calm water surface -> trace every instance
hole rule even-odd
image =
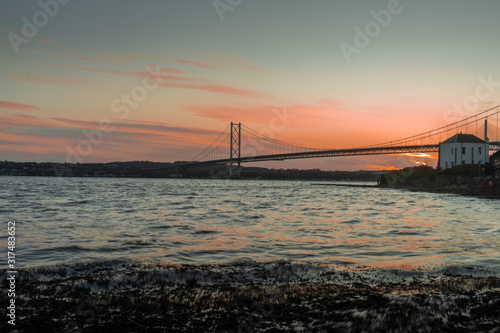
[[[443,194],[417,193],[386,189],[322,186],[317,182],[295,181],[279,181],[167,179],[0,177],[0,215],[5,228],[8,220],[17,220],[17,243],[16,254],[18,267],[27,267],[120,259],[167,263],[228,263],[244,259],[255,261],[296,260],[338,266],[413,269],[432,269],[445,266],[472,267],[497,272],[500,265],[500,205],[498,201]],[[5,237],[1,242],[2,247],[6,247]]]

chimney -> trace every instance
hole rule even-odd
[[[489,143],[489,140],[487,136],[487,130],[488,132],[487,125],[487,119],[485,119],[484,130],[484,141],[487,143]]]

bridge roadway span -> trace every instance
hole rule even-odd
[[[277,154],[251,156],[229,159],[225,159],[177,164],[171,167],[188,168],[193,168],[214,165],[228,164],[232,161],[234,163],[255,162],[292,159],[327,157],[344,156],[373,155],[409,153],[426,152],[438,152],[439,148],[439,144],[432,144],[430,145],[391,146],[381,147],[374,147],[327,150],[316,150],[304,152]]]

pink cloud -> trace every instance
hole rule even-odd
[[[188,78],[179,76],[158,74],[153,74],[152,77],[163,80],[158,85],[165,87],[189,89],[228,94],[239,96],[259,98],[274,99],[274,97],[266,93],[218,84],[209,83],[206,79]],[[69,68],[78,70],[87,71],[117,75],[121,75],[135,77],[143,77],[150,74],[144,71],[128,71],[109,69],[105,69],[68,65],[61,65],[61,67]],[[173,72],[180,73],[181,71],[169,68],[160,68],[160,72]],[[195,82],[197,83],[179,83],[174,81],[178,81]]]
[[[5,130],[12,128],[22,129],[39,128],[43,128],[48,130],[67,129],[74,129],[78,131],[85,129],[99,129],[100,125],[99,121],[88,121],[73,119],[54,117],[49,120],[43,119],[29,115],[17,114],[0,117],[0,129]],[[191,136],[211,136],[219,134],[218,131],[214,131],[210,130],[191,127],[184,127],[168,126],[168,124],[159,122],[152,122],[132,120],[125,122],[112,122],[111,124],[114,128],[113,132],[120,132],[132,134],[165,134],[188,137]]]
[[[201,146],[208,145],[219,132],[199,128],[177,127],[169,126],[165,123],[130,120],[126,123],[122,122],[113,122],[114,130],[93,135],[101,136],[102,141],[98,144],[94,144],[91,153],[83,159],[87,162],[109,160],[132,160],[139,159],[171,161],[179,159],[188,160],[198,153]],[[65,159],[68,147],[75,149],[84,140],[88,140],[83,130],[92,133],[99,128],[99,122],[60,118],[46,120],[30,116],[20,115],[0,117],[0,145],[4,156],[8,158],[15,156],[20,159],[28,160],[36,156],[51,154],[61,160]]]
[[[78,66],[70,65],[61,65],[61,67],[85,71],[110,74],[116,75],[120,75],[134,77],[145,77],[146,75],[150,75],[154,78],[176,81],[194,81],[199,79],[194,79],[181,77],[172,75],[155,74],[151,74],[146,71],[126,71],[122,70],[106,69],[87,67]],[[181,73],[183,72],[174,69],[164,68],[160,68],[158,71],[166,73],[170,72],[171,73]]]
[[[147,58],[144,56],[139,56],[127,54],[114,53],[110,52],[88,52],[69,50],[60,50],[61,53],[66,57],[71,59],[82,60],[86,62],[94,62],[103,64],[108,65],[123,64],[130,63],[131,60],[142,60]]]
[[[201,68],[210,69],[211,67],[207,65],[200,62],[191,61],[182,59],[171,59],[175,62],[183,64],[187,64],[192,65],[196,67]]]
[[[152,121],[135,120],[133,119],[123,119],[122,121],[128,122],[139,123],[143,123],[151,125],[169,126],[169,124],[168,123]]]
[[[70,65],[61,65],[61,67],[85,71],[96,72],[101,73],[105,73],[117,75],[122,75],[136,77],[143,77],[145,74],[145,72],[137,71],[127,71],[119,70],[105,69],[86,67]]]
[[[149,134],[170,134],[175,135],[179,134],[186,135],[214,135],[219,134],[219,132],[205,129],[182,127],[169,126],[165,123],[131,120],[127,120],[124,122],[113,122],[114,132],[121,132],[140,133]],[[65,118],[54,117],[52,120],[65,123],[69,125],[73,128],[79,128],[92,129],[99,128],[99,122],[78,120]]]
[[[74,78],[52,77],[41,76],[26,74],[14,73],[9,75],[9,78],[11,81],[22,82],[40,84],[44,84],[67,85],[77,85],[86,83],[89,81],[82,79]]]
[[[174,74],[186,74],[186,72],[173,68],[160,67],[159,70],[160,72]],[[155,66],[154,64],[150,64],[151,67]]]
[[[40,39],[37,41],[39,44],[43,44],[53,46],[60,48],[64,47],[63,46],[60,42],[52,40],[44,39]]]
[[[239,96],[256,98],[275,99],[272,95],[252,90],[241,89],[239,88],[222,85],[216,84],[180,84],[169,82],[163,82],[159,85],[166,87],[190,89],[212,92],[217,93],[221,93]]]
[[[43,135],[31,133],[24,133],[20,134],[10,133],[1,133],[0,140],[4,142],[4,144],[8,144],[16,147],[20,146],[35,147],[56,147],[73,142],[73,139],[69,138],[62,138],[60,137]]]
[[[32,109],[36,107],[34,106],[20,103],[4,101],[0,100],[0,108],[4,108],[21,110]]]
[[[139,56],[128,54],[124,54],[108,52],[98,52],[97,54],[100,62],[107,64],[126,63],[130,60],[146,59],[145,58],[144,56]]]
[[[198,61],[190,60],[177,57],[168,59],[177,63],[191,65],[195,67],[203,69],[222,70],[230,70],[235,69],[244,70],[268,74],[277,74],[274,70],[255,64],[248,60],[231,54],[223,53],[204,53],[195,55],[203,60]],[[164,53],[168,56],[172,54],[172,52],[168,53]]]
[[[238,120],[263,124],[268,124],[272,119],[276,117],[276,114],[285,112],[294,120],[290,122],[289,126],[302,128],[324,126],[328,124],[337,123],[344,119],[352,118],[353,116],[360,117],[358,113],[350,110],[337,107],[337,105],[344,105],[344,103],[336,101],[336,103],[328,102],[336,106],[314,105],[302,104],[283,107],[274,105],[256,104],[238,107],[215,105],[191,106],[186,108],[193,113],[199,116],[218,120],[227,121],[238,119]]]
[[[42,128],[40,127],[49,128],[63,127],[51,121],[44,120],[30,115],[16,114],[7,116],[0,117],[0,129],[4,129],[3,130],[14,127],[20,127],[24,128],[33,127]]]

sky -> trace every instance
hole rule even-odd
[[[142,160],[169,162],[192,159],[209,144],[233,121],[277,139],[312,148],[333,148],[365,146],[399,139],[444,126],[486,108],[500,104],[500,46],[498,42],[500,2],[495,0],[474,1],[384,0],[364,1],[290,0],[140,1],[124,0],[51,0],[29,1],[4,0],[0,4],[0,161],[103,162]],[[399,168],[418,163],[436,164],[435,155],[423,157],[403,155],[323,158],[268,163],[264,165],[279,168],[319,168],[325,170],[373,170]]]

